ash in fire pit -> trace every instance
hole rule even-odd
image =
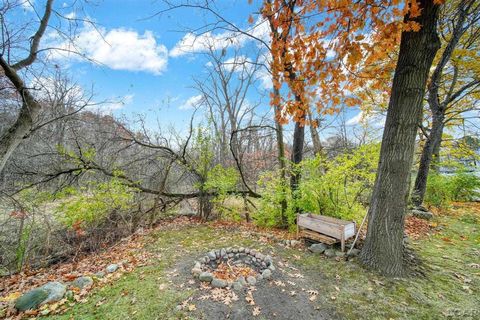
[[[210,283],[212,287],[219,288],[232,287],[237,290],[247,285],[254,285],[259,281],[271,278],[272,273],[275,269],[271,257],[263,254],[253,249],[239,247],[241,248],[223,248],[210,251],[206,255],[196,262],[192,270],[192,274],[201,281]]]

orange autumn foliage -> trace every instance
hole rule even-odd
[[[396,60],[396,55],[402,31],[413,32],[420,30],[421,26],[407,17],[414,18],[420,14],[420,9],[416,0],[366,0],[362,1],[340,0],[265,0],[261,9],[261,14],[269,23],[271,31],[270,61],[274,91],[271,95],[271,105],[276,106],[276,115],[279,122],[286,123],[291,117],[294,121],[307,123],[305,115],[314,106],[319,113],[332,114],[338,111],[341,105],[352,106],[359,105],[373,91],[382,96],[388,97]],[[443,0],[432,0],[437,4],[441,4]],[[287,95],[281,94],[282,90],[289,90]]]

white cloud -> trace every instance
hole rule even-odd
[[[261,40],[267,42],[269,41],[270,30],[267,21],[260,18],[252,25],[241,32],[229,31],[218,33],[207,32],[200,35],[196,35],[192,33],[188,33],[178,42],[175,45],[170,51],[169,55],[172,57],[178,57],[194,53],[208,52],[211,48],[214,51],[233,47],[238,48],[243,47],[248,41],[258,41],[253,38],[254,37]],[[252,35],[250,36],[246,35],[245,33]]]
[[[147,72],[159,75],[166,69],[168,60],[168,50],[164,45],[158,44],[152,32],[146,30],[143,35],[138,33],[137,31],[120,28],[108,30],[104,28],[95,28],[89,25],[85,25],[75,37],[72,41],[59,41],[59,38],[50,36],[51,43],[46,44],[47,47],[53,47],[60,50],[52,50],[51,55],[52,59],[59,59],[80,60],[82,55],[87,58],[116,70],[139,71]]]
[[[361,111],[358,114],[346,121],[346,125],[352,126],[361,125],[370,125],[374,127],[380,127],[384,126],[385,120],[385,115],[379,113],[369,114],[365,114],[365,112]]]
[[[181,110],[186,110],[193,109],[199,105],[203,102],[203,96],[201,95],[195,95],[186,100],[183,104],[178,107]]]

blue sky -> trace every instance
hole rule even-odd
[[[77,7],[79,2],[56,0],[55,9],[63,15],[72,19],[89,19],[95,23],[95,27],[79,20],[75,41],[69,42],[59,36],[53,28],[48,31],[44,41],[44,46],[53,46],[71,50],[79,51],[94,62],[63,52],[52,52],[50,58],[71,76],[71,78],[85,89],[93,87],[96,101],[109,100],[114,102],[102,108],[118,116],[124,116],[131,119],[137,114],[145,114],[148,126],[155,127],[157,118],[162,126],[172,125],[180,129],[186,125],[192,112],[188,105],[198,93],[193,87],[193,77],[202,79],[208,59],[202,53],[202,41],[190,42],[194,38],[188,34],[188,30],[196,30],[213,20],[202,11],[189,8],[184,8],[155,15],[166,7],[162,1],[146,0],[100,0]],[[247,21],[250,14],[258,10],[258,4],[249,5],[247,0],[217,0],[217,9],[226,18],[242,29],[251,28]],[[46,0],[24,0],[21,19],[30,19],[35,13],[31,5],[40,13]],[[225,43],[225,31],[216,31],[202,35],[205,41],[212,41],[220,50]],[[235,47],[245,49],[259,46],[244,38],[236,40]],[[355,124],[358,119],[358,110],[350,109],[345,116],[348,123]],[[255,29],[259,37],[268,37],[268,30],[264,24]],[[259,90],[269,90],[263,81],[258,81]],[[264,100],[263,108],[268,109],[268,101]],[[254,100],[258,98],[253,94],[248,98]],[[53,18],[52,24],[59,23]]]

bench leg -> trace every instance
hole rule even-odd
[[[341,236],[341,251],[344,252],[345,250],[345,228],[343,225],[341,228],[342,233]]]

